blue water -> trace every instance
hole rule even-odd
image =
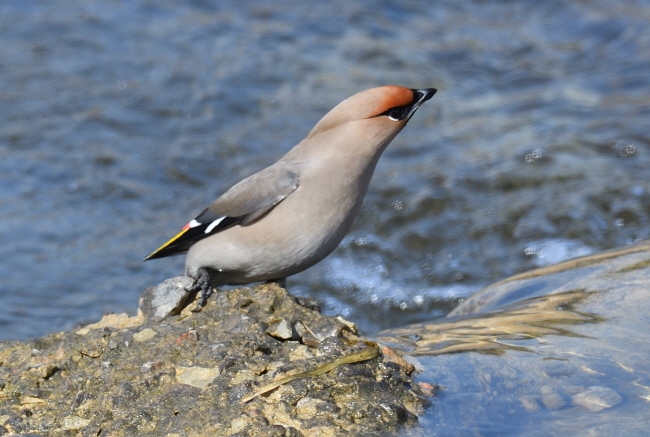
[[[25,339],[95,321],[106,311],[134,313],[141,290],[183,271],[183,257],[143,263],[142,258],[177,232],[179,228],[234,182],[275,161],[308,132],[318,119],[339,101],[361,90],[388,83],[440,89],[437,95],[423,107],[383,155],[360,216],[342,246],[327,260],[288,281],[292,292],[319,297],[328,313],[339,313],[357,322],[365,332],[440,317],[464,297],[488,283],[531,268],[575,256],[628,244],[650,236],[650,8],[648,1],[392,2],[333,1],[324,3],[205,1],[49,2],[11,0],[0,2],[0,300],[0,339]]]
[[[629,244],[650,237],[650,9],[649,1],[377,2],[330,1],[322,3],[206,1],[47,2],[8,0],[0,2],[0,282],[0,339],[27,339],[98,320],[105,311],[135,313],[141,291],[183,271],[183,257],[146,262],[141,260],[232,184],[276,160],[305,135],[325,112],[352,93],[383,84],[439,88],[437,95],[421,109],[382,157],[359,218],[339,249],[319,265],[288,280],[291,292],[318,297],[328,314],[341,314],[357,323],[365,333],[440,317],[475,290],[509,275],[577,256]],[[423,360],[423,378],[449,386],[421,422],[442,435],[514,436],[541,423],[569,423],[573,409],[522,413],[517,388],[546,361],[529,354],[529,373],[516,373],[518,385],[510,385],[507,357],[486,357],[482,375],[463,368],[461,354]],[[592,422],[581,424],[607,430],[619,425],[594,412]],[[625,398],[640,391],[627,390],[627,382],[610,382]],[[473,414],[472,427],[464,428],[467,414]],[[498,375],[492,384],[483,377]]]

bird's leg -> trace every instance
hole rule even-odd
[[[199,300],[198,304],[191,312],[198,312],[204,307],[212,293],[213,289],[210,285],[210,276],[206,268],[199,268],[194,282],[190,287],[185,289],[190,292],[195,292],[200,291]]]
[[[275,279],[269,280],[265,283],[275,283],[286,290],[287,288],[287,280],[286,278],[282,278],[280,279]]]

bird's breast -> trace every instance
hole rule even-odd
[[[340,163],[315,161],[299,173],[299,187],[268,213],[252,223],[242,226],[236,226],[201,240],[190,248],[186,261],[186,269],[189,274],[201,267],[206,267],[223,273],[225,283],[243,283],[287,277],[306,269],[329,255],[339,244],[348,230],[362,203],[372,172],[356,171],[348,167],[346,171],[332,171]]]

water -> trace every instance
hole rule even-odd
[[[389,342],[415,356],[422,371],[418,376],[420,380],[444,386],[420,421],[422,436],[547,436],[551,435],[610,436],[616,435],[647,436],[650,424],[650,373],[647,334],[649,322],[650,302],[647,298],[649,284],[650,242],[615,250],[521,274],[486,288],[461,304],[445,319],[385,331],[380,334],[382,342]]]
[[[23,339],[71,328],[77,323],[95,321],[106,311],[134,313],[141,290],[182,272],[183,257],[142,263],[142,258],[177,232],[179,228],[234,182],[275,161],[302,138],[322,115],[341,100],[361,90],[388,83],[440,89],[437,95],[424,105],[382,157],[359,218],[340,248],[325,261],[288,281],[293,292],[321,298],[328,313],[339,313],[356,321],[365,333],[442,316],[464,297],[490,282],[534,267],[650,237],[650,18],[648,1],[540,2],[333,2],[305,5],[288,2],[87,2],[71,0],[65,6],[22,0],[0,2],[0,300],[0,339]]]

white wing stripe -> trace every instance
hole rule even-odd
[[[207,234],[211,232],[225,217],[222,217],[214,221],[205,229],[204,233]]]

